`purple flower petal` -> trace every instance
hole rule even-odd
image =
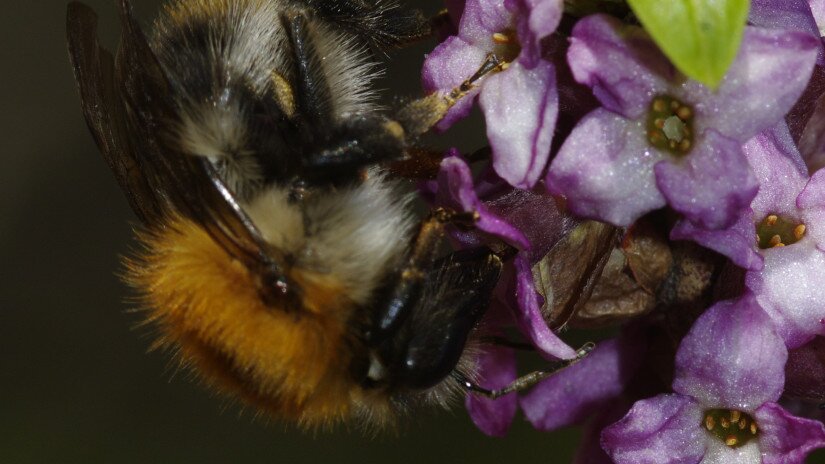
[[[738,266],[751,270],[760,270],[763,266],[763,259],[754,246],[756,239],[756,231],[750,211],[745,211],[745,214],[740,215],[739,220],[730,227],[726,229],[711,230],[699,227],[687,220],[682,220],[677,223],[672,230],[670,236],[671,240],[691,240],[705,247],[713,250],[728,257]]]
[[[648,110],[651,96],[661,93],[667,88],[667,81],[675,76],[675,70],[641,28],[625,26],[616,19],[603,15],[595,15],[580,19],[573,30],[567,58],[574,77],[578,82],[590,86],[595,95],[606,109],[633,119],[639,117]]]
[[[580,222],[562,211],[555,198],[542,189],[526,190],[515,189],[493,174],[497,183],[505,185],[506,189],[502,191],[484,196],[484,204],[492,214],[499,216],[526,236],[530,244],[529,252],[531,264],[544,257],[556,243],[574,228]],[[480,193],[485,186],[483,178],[476,183],[476,192]]]
[[[816,100],[814,108],[806,122],[799,140],[799,146],[802,153],[803,157],[811,172],[819,170],[825,166],[825,93]]]
[[[821,30],[825,24],[825,0],[809,0],[809,5],[815,20],[820,29],[819,36],[823,36]]]
[[[807,182],[807,177],[801,156],[793,143],[787,130],[787,125],[783,122],[777,130],[764,131],[751,139],[743,145],[742,149],[760,185],[759,190],[751,205],[753,212],[753,220],[757,223],[770,214],[782,214],[796,216],[796,198]]]
[[[656,185],[652,166],[665,157],[660,152],[649,148],[643,123],[631,121],[603,109],[597,109],[583,118],[564,143],[552,163],[547,178],[548,188],[554,193],[567,196],[571,211],[580,216],[602,220],[620,226],[628,226],[644,213],[665,206],[665,200]]]
[[[563,11],[563,0],[522,0],[529,12],[529,28],[536,40],[541,40],[555,32],[561,20]]]
[[[563,342],[548,326],[541,313],[538,293],[535,288],[530,265],[529,256],[525,253],[519,253],[514,260],[516,275],[516,296],[519,308],[513,308],[514,317],[519,328],[531,341],[545,358],[557,359],[574,359],[577,355],[576,351]]]
[[[710,229],[717,229],[731,226],[757,193],[758,185],[743,154],[738,143],[721,135],[717,131],[709,130],[701,136],[693,149],[684,159],[675,162],[665,161],[658,163],[654,168],[659,189],[674,209],[699,226]]]
[[[821,402],[825,401],[825,338],[817,337],[804,345],[790,352],[788,361],[785,368],[786,380],[784,394],[789,397],[812,401]]]
[[[440,44],[426,57],[422,70],[422,85],[426,92],[449,92],[475,73],[486,59],[487,52],[480,48],[474,46],[456,36],[451,36]],[[445,130],[457,121],[467,116],[472,109],[475,98],[479,91],[479,87],[475,87],[468,92],[468,94],[458,100],[436,127],[440,130]]]
[[[484,83],[480,97],[480,104],[485,116],[488,139],[493,150],[493,166],[499,176],[518,188],[530,188],[537,182],[543,172],[549,157],[553,134],[558,113],[558,95],[556,89],[554,66],[548,62],[542,62],[529,71],[516,61],[505,71],[488,77]]]
[[[620,340],[614,339],[599,343],[595,349],[583,359],[543,381],[520,399],[520,405],[527,419],[536,429],[548,431],[580,422],[593,416],[618,397],[641,363],[644,345],[636,339],[625,338]]]
[[[601,433],[606,427],[616,422],[626,415],[633,403],[622,396],[616,399],[596,414],[595,418],[584,426],[581,439],[572,464],[613,464],[613,462],[600,445],[601,441]]]
[[[820,32],[808,1],[804,0],[752,0],[749,16],[750,23],[756,26],[779,29],[797,30],[807,33],[816,38],[820,38]],[[821,65],[825,63],[823,56],[822,44],[820,42],[820,49],[818,54],[817,63]]]
[[[701,121],[701,129],[710,128],[742,143],[758,133],[778,123],[791,108],[804,90],[810,78],[820,42],[808,34],[795,31],[764,29],[747,27],[738,56],[717,90],[713,91],[694,81],[686,81],[678,96],[695,105],[697,125]]]
[[[465,398],[465,405],[474,424],[484,433],[490,436],[505,436],[517,411],[517,396],[514,392],[494,400],[475,394],[470,393]],[[478,383],[482,387],[492,390],[503,388],[507,386],[517,378],[516,359],[514,351],[509,348],[497,346],[486,346],[477,358],[477,364],[479,376]]]
[[[507,29],[515,27],[513,15],[505,6],[505,0],[466,0],[464,10],[459,25],[459,36],[468,42],[485,50],[492,50],[494,46],[492,35],[498,32],[503,32]],[[470,74],[474,73],[476,69],[473,69]]]
[[[735,448],[728,447],[721,440],[715,439],[709,439],[706,453],[700,464],[762,464],[762,456],[758,442],[752,441],[742,446]]]
[[[746,284],[754,293],[767,314],[772,318],[777,331],[784,340],[789,349],[801,346],[816,335],[825,335],[825,287],[822,276],[825,275],[825,254],[804,240],[790,246],[764,250],[765,266],[761,272],[749,272],[746,276]]]
[[[476,229],[488,233],[504,240],[515,247],[525,250],[530,248],[529,242],[522,232],[505,220],[490,211],[479,199],[474,189],[472,174],[466,162],[454,151],[441,162],[441,169],[438,176],[438,190],[436,204],[449,207],[459,211],[478,212],[479,218],[475,225]]]
[[[710,308],[699,318],[681,343],[676,358],[676,367],[673,391],[696,398],[704,407],[737,409],[744,411],[753,411],[765,402],[777,400],[781,394],[784,382],[784,366],[787,359],[787,350],[781,338],[776,334],[771,321],[751,296],[747,295],[737,300],[720,302]]]
[[[559,25],[563,11],[563,0],[508,0],[507,4],[511,5],[510,9],[519,12],[517,16],[517,29],[521,50],[518,60],[524,66],[531,69],[541,62],[542,56],[542,40],[552,34]]]
[[[812,239],[820,250],[825,251],[825,169],[821,169],[812,176],[798,197],[796,205],[802,209],[802,220],[806,225],[806,235]]]
[[[796,417],[792,415],[775,403],[769,402],[758,409],[754,415],[761,432],[759,443],[763,458],[762,464],[784,464],[803,463],[808,453],[817,448],[825,447],[825,426],[818,421]]]
[[[699,462],[704,455],[707,438],[701,427],[703,412],[698,404],[691,398],[680,395],[660,395],[652,398],[636,402],[626,416],[618,422],[605,429],[602,434],[602,446],[616,464],[694,464]]]

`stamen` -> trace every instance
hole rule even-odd
[[[782,240],[780,236],[779,235],[775,235],[770,239],[769,244],[774,247],[775,247],[779,245],[782,245]]]
[[[659,112],[664,112],[667,108],[667,103],[664,99],[660,98],[658,98],[654,100],[652,107],[654,111]]]
[[[803,238],[806,232],[806,226],[792,219],[774,214],[769,214],[756,227],[757,243],[760,249],[765,249],[781,247],[794,244]]]
[[[705,411],[702,427],[711,435],[715,437],[729,447],[736,448],[744,445],[757,436],[758,429],[754,420],[748,413],[732,409],[714,409]]]
[[[517,32],[512,29],[508,29],[491,34],[494,46],[492,52],[505,63],[513,62],[519,55],[521,51],[521,46],[518,39]]]
[[[720,423],[722,427],[726,429],[730,427],[730,422],[727,418],[723,417],[721,418],[720,419]]]
[[[661,150],[668,151],[674,155],[682,156],[688,153],[693,147],[692,136],[693,109],[679,100],[667,95],[661,95],[654,98],[651,102],[648,117],[647,133],[649,142],[655,147]]]
[[[511,41],[509,36],[505,34],[498,32],[497,32],[493,34],[493,41],[499,44],[509,44]]]

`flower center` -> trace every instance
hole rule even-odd
[[[515,29],[507,29],[501,32],[497,32],[492,35],[494,44],[493,51],[494,54],[503,61],[508,62],[513,62],[519,55],[521,51],[521,47]]]
[[[748,414],[737,410],[715,409],[705,411],[704,421],[703,425],[707,431],[731,448],[736,448],[744,445],[757,436],[759,431],[756,421]]]
[[[651,103],[647,124],[647,133],[649,142],[656,148],[678,155],[686,155],[693,146],[693,119],[694,113],[691,107],[677,99],[666,95],[661,95],[654,98]]]
[[[806,230],[806,225],[773,214],[766,216],[756,227],[757,237],[757,243],[760,249],[765,249],[784,246],[794,244],[804,237]]]

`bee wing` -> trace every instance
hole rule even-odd
[[[382,49],[401,46],[428,38],[432,35],[430,21],[418,10],[409,10],[402,8],[398,2],[394,0],[365,1],[361,0],[298,0],[297,3],[307,5],[325,20],[348,31],[357,37],[365,40],[372,45]]]
[[[118,182],[127,195],[130,205],[140,220],[145,224],[155,221],[162,213],[161,203],[149,185],[135,155],[136,151],[128,136],[125,120],[122,116],[124,110],[114,82],[114,61],[112,55],[100,46],[96,32],[97,28],[97,16],[90,8],[77,2],[73,2],[68,5],[67,29],[70,57],[80,92],[82,109],[88,126],[105,160],[114,173]]]
[[[68,14],[70,52],[80,88],[85,116],[94,136],[140,219],[146,224],[154,224],[163,217],[165,211],[175,211],[193,220],[203,227],[218,244],[252,270],[266,274],[281,284],[282,256],[266,243],[209,161],[204,158],[183,154],[160,144],[165,122],[172,113],[170,88],[165,75],[146,38],[134,17],[129,0],[120,0],[122,29],[121,44],[115,61],[99,45],[96,35],[97,17],[91,9],[77,2],[70,3]]]

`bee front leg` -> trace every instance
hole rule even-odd
[[[421,136],[431,130],[439,121],[443,119],[451,108],[462,98],[468,95],[471,90],[475,88],[482,79],[492,73],[500,71],[507,67],[508,63],[499,59],[495,54],[489,54],[476,72],[458,86],[446,93],[437,92],[416,100],[411,101],[396,113],[396,119],[403,129],[408,140]]]

